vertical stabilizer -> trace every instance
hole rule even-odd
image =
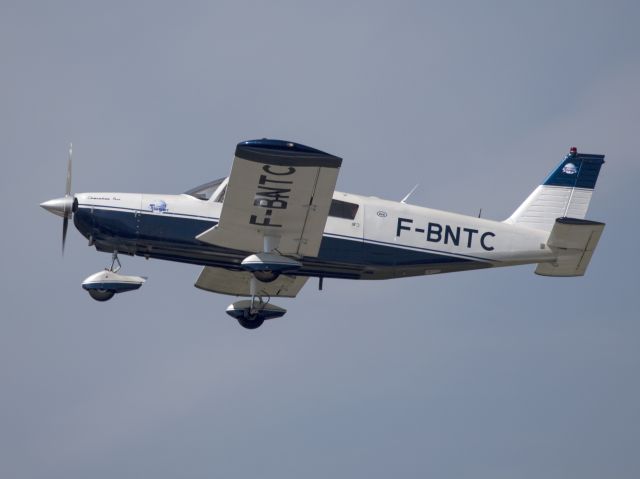
[[[594,190],[601,166],[604,162],[604,155],[578,153],[576,148],[571,148],[570,152],[558,166],[529,196],[505,222],[511,224],[548,231],[552,229],[557,218],[566,217],[584,219]]]

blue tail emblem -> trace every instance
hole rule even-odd
[[[543,183],[544,185],[553,186],[573,187],[589,189],[594,189],[601,167],[604,162],[604,155],[589,154],[577,153],[576,148],[571,148],[570,152],[559,165],[547,178]]]

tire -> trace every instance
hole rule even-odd
[[[256,329],[262,325],[264,321],[263,319],[249,319],[243,318],[241,319],[237,319],[238,322],[243,328],[253,330],[251,329]]]
[[[280,276],[280,272],[268,271],[254,271],[253,274],[255,278],[264,283],[269,283],[275,281]]]
[[[94,300],[102,302],[110,300],[115,294],[114,290],[94,289],[87,290],[90,295]]]

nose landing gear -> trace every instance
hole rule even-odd
[[[121,264],[118,258],[117,251],[113,251],[111,267],[90,276],[83,281],[82,286],[90,295],[94,300],[103,302],[111,299],[115,294],[139,289],[146,280],[146,278],[138,276],[129,276],[118,274],[118,272],[121,268]]]

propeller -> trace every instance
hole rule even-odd
[[[41,203],[40,206],[50,212],[63,218],[62,243],[62,254],[64,254],[69,219],[72,218],[76,203],[76,199],[71,193],[72,169],[72,144],[70,144],[69,149],[67,170],[65,194],[64,198],[57,198]]]
[[[69,145],[68,157],[67,172],[66,181],[65,198],[71,198],[72,165],[72,161],[73,147],[71,142]],[[73,215],[73,200],[70,205],[72,205],[70,210],[65,210],[65,215],[63,218],[62,247],[62,255],[64,255],[69,218]]]

